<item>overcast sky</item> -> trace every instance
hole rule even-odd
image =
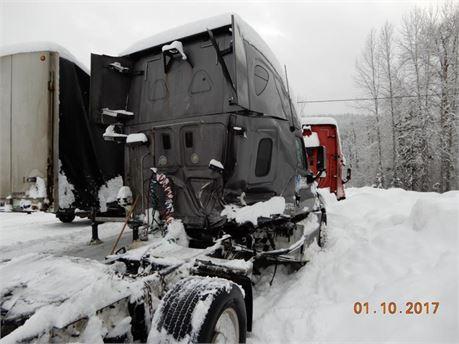
[[[181,1],[59,1],[53,2],[31,1],[24,2],[0,0],[0,46],[35,41],[52,41],[65,47],[89,68],[90,52],[116,55],[136,41],[166,29],[199,19],[227,12],[236,12],[248,23],[255,28],[271,47],[281,63],[287,65],[290,84],[297,96],[303,99],[320,99],[351,98],[360,95],[354,84],[353,79],[355,61],[361,50],[366,37],[372,28],[379,28],[387,20],[397,25],[405,14],[415,6],[431,6],[436,1],[352,1],[254,2],[240,1],[236,2],[222,1],[203,2]],[[336,114],[357,111],[346,103],[326,103],[305,106],[305,114]]]

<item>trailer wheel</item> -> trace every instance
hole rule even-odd
[[[148,340],[157,343],[181,342],[218,343],[222,342],[231,343],[246,343],[247,319],[244,298],[239,286],[225,279],[206,277],[190,277],[179,282],[165,295],[156,312],[153,321],[153,329],[150,333]]]
[[[72,210],[72,212],[59,212],[59,210],[56,214],[56,216],[61,222],[66,223],[71,223],[75,218],[75,214]]]

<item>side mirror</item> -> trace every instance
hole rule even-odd
[[[348,168],[347,171],[346,177],[345,181],[343,181],[344,184],[350,181],[351,179],[351,168]]]

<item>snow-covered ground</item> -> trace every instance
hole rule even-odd
[[[459,191],[442,194],[409,192],[398,189],[380,190],[371,188],[347,189],[347,199],[338,203],[328,196],[328,240],[325,248],[313,254],[311,262],[295,273],[288,273],[286,269],[279,268],[270,287],[273,269],[268,269],[254,288],[254,328],[248,339],[248,343],[329,342],[459,342],[458,292],[459,264]],[[36,259],[30,253],[50,253],[54,255],[101,259],[110,251],[113,241],[121,227],[121,223],[107,223],[100,226],[100,236],[105,244],[96,246],[87,246],[90,236],[90,223],[86,220],[79,220],[72,224],[62,224],[52,215],[37,213],[29,215],[22,214],[0,213],[0,262],[15,257],[13,261],[0,263],[0,289],[21,279],[20,262]],[[409,315],[397,312],[406,309],[405,302],[440,302],[437,313]],[[102,277],[109,272],[92,260],[70,259],[71,271],[78,272],[81,264],[81,273],[86,282],[91,281],[84,270],[91,268]],[[48,287],[41,273],[35,271],[35,275],[23,276],[37,288]],[[380,302],[396,302],[399,307],[396,314],[381,315]],[[354,302],[369,302],[370,314],[353,314]],[[50,255],[33,261],[37,271],[48,271],[40,262],[48,263]],[[67,257],[60,257],[58,267],[65,267]],[[127,230],[123,244],[128,243],[132,234]],[[32,282],[39,278],[42,282]]]
[[[30,253],[48,253],[56,255],[65,255],[102,260],[108,255],[116,238],[122,227],[122,223],[106,223],[99,225],[99,236],[103,243],[102,245],[91,246],[87,245],[91,238],[91,224],[89,220],[76,218],[74,222],[65,224],[60,222],[53,214],[38,212],[29,214],[21,213],[6,213],[0,212],[0,261]],[[119,247],[128,244],[132,236],[132,231],[127,228],[124,233],[124,237],[120,242]]]
[[[311,262],[295,274],[278,273],[271,288],[268,283],[272,276],[267,275],[255,288],[254,317],[254,330],[250,336],[249,343],[310,342],[402,342],[406,341],[434,343],[443,342],[459,343],[459,335],[458,243],[459,221],[459,191],[442,194],[408,192],[400,189],[380,190],[371,188],[347,189],[347,200],[339,202],[328,202],[328,241],[325,249],[314,256]],[[437,314],[404,315],[405,302],[440,302]],[[380,303],[396,302],[403,314],[382,315]],[[371,309],[370,314],[354,315],[352,306],[357,302],[369,302]]]

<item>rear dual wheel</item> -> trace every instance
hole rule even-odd
[[[150,333],[149,342],[160,343],[166,343],[174,341],[192,343],[245,343],[246,339],[247,318],[243,294],[239,286],[225,279],[205,277],[189,277],[177,283],[163,298],[155,314],[153,322],[153,329]]]

